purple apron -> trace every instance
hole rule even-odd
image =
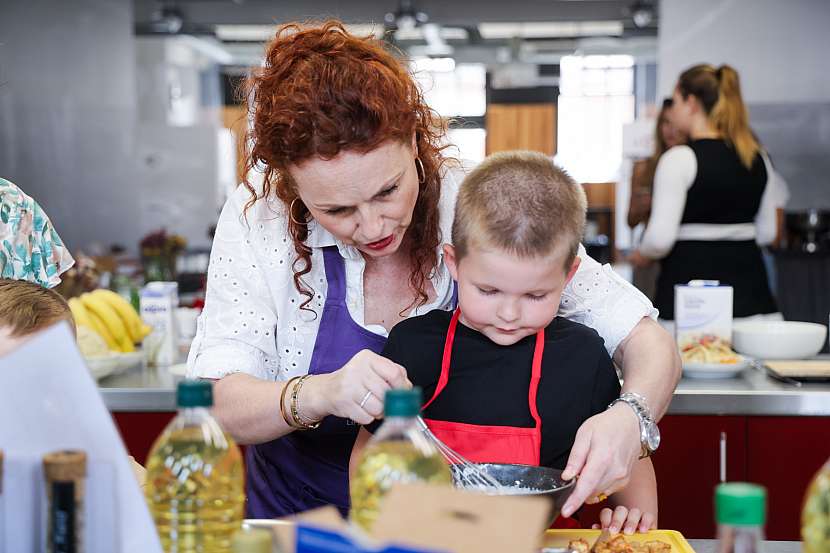
[[[246,448],[247,479],[247,518],[275,518],[330,504],[337,506],[345,516],[349,508],[348,471],[349,458],[360,426],[347,419],[330,416],[324,419],[318,430],[296,431],[276,440]],[[328,285],[328,291],[310,364],[309,374],[327,374],[339,369],[359,351],[365,349],[380,353],[387,339],[364,329],[351,318],[346,303],[346,282],[344,261],[335,245],[324,248],[325,273]]]

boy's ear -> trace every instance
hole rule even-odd
[[[575,256],[570,268],[566,276],[565,285],[566,285],[571,281],[573,277],[576,273],[581,263],[581,259],[579,256]]]
[[[452,277],[454,281],[458,282],[458,275],[456,253],[454,246],[450,244],[444,244],[443,247],[444,256],[444,260]]]

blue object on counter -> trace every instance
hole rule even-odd
[[[301,524],[296,527],[296,553],[450,553],[446,551],[441,551],[430,549],[414,548],[397,545],[390,545],[379,549],[369,548],[342,534],[331,530],[325,530],[317,527]]]

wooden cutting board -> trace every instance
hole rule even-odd
[[[778,374],[785,377],[794,378],[806,377],[809,378],[830,378],[830,360],[779,360],[775,361],[765,361],[766,366]]]

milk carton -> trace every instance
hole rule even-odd
[[[151,282],[146,284],[141,291],[140,302],[142,320],[154,330],[144,341],[144,347],[147,352],[148,364],[153,365],[170,365],[178,362],[178,331],[174,312],[178,305],[178,286],[176,282]]]
[[[675,285],[675,333],[678,346],[681,351],[688,347],[690,343],[697,343],[702,340],[709,342],[713,340],[725,342],[725,345],[731,345],[733,310],[733,287],[724,285],[720,285],[719,281],[699,280],[693,280],[685,285]]]

